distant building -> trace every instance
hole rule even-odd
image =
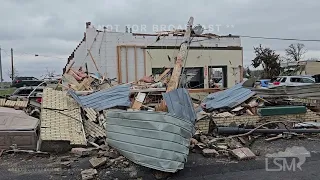
[[[281,63],[282,74],[291,75],[313,75],[320,74],[320,61],[316,60],[306,60],[302,61],[292,62],[285,63]]]
[[[86,62],[90,73],[97,71],[88,51],[90,51],[101,73],[105,73],[110,78],[117,78],[120,83],[136,81],[146,75],[157,74],[161,72],[163,67],[172,68],[174,64],[183,37],[171,35],[167,36],[161,36],[159,41],[157,34],[144,34],[124,32],[112,32],[105,29],[101,31],[92,26],[90,22],[86,24],[85,36],[70,56],[67,63],[66,68],[71,62],[75,61],[74,68],[84,67]],[[195,88],[209,88],[209,84],[212,74],[219,76],[222,80],[219,82],[225,87],[231,87],[237,83],[242,81],[243,75],[243,49],[241,46],[241,41],[239,36],[227,35],[229,36],[221,36],[209,39],[204,37],[193,37],[189,50],[185,68],[186,79],[190,81],[189,86]]]

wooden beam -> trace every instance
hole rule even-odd
[[[213,93],[224,90],[225,89],[213,88],[208,88],[204,89],[188,89],[189,93],[203,93],[201,92],[208,93]]]
[[[100,76],[102,76],[102,75],[99,70],[95,60],[94,59],[92,55],[90,50],[88,48],[88,52],[94,64],[96,69]]]
[[[129,78],[128,73],[128,47],[125,47],[126,53],[126,81],[128,84],[128,76]]]
[[[144,76],[146,76],[146,49],[143,49],[144,63]],[[152,68],[152,67],[151,66],[151,68]]]
[[[155,79],[155,82],[159,82],[160,81],[169,73],[171,69],[166,69],[160,76]]]
[[[138,77],[137,68],[138,68],[137,61],[137,53],[136,46],[134,46],[134,53],[135,67],[135,81],[138,81]]]
[[[121,68],[121,47],[119,46],[117,46],[117,58],[118,72],[117,71],[118,75],[118,83],[121,83],[122,81],[122,75],[121,71],[122,73]]]
[[[117,45],[120,47],[126,47],[130,48],[131,47],[132,48],[137,47],[144,48],[148,46],[136,45],[132,45],[128,44],[130,45],[122,44],[124,45]]]
[[[190,43],[190,39],[191,31],[193,23],[193,17],[190,17],[187,27],[186,32],[184,36],[183,41],[180,47],[175,64],[171,78],[168,84],[167,92],[171,91],[175,89],[179,86],[179,81],[182,69],[183,64],[185,60],[186,60],[188,47]]]

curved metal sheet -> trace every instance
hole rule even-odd
[[[177,117],[167,113],[140,111],[121,111],[117,110],[115,111],[108,111],[106,114],[107,120],[105,126],[107,134],[107,141],[109,145],[115,148],[124,156],[136,163],[147,167],[167,172],[175,172],[180,169],[183,169],[188,156],[190,139],[194,130],[193,124],[189,121]]]

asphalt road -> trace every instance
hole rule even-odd
[[[163,175],[163,179],[182,180],[236,180],[240,179],[251,180],[290,180],[318,180],[320,176],[320,141],[313,141],[305,140],[278,140],[274,142],[266,143],[263,140],[255,143],[251,146],[252,151],[259,155],[255,160],[239,161],[232,158],[204,158],[201,154],[193,153],[190,154],[184,169],[174,174],[167,177]],[[36,157],[28,155],[3,155],[0,160],[0,180],[13,180],[17,179],[26,180],[59,179],[81,179],[80,174],[81,170],[91,167],[88,161],[89,158],[75,158],[70,169],[61,169],[60,165],[59,156],[43,157]],[[306,162],[301,167],[302,171],[296,168],[296,171],[286,169],[286,171],[274,172],[266,171],[265,156],[266,153],[272,153],[282,151],[291,146],[301,146],[306,148],[310,152],[311,157],[306,158]],[[142,179],[144,180],[155,179],[155,171],[150,169],[132,164],[129,168],[103,168],[98,169],[99,175],[99,179],[110,179],[114,180],[131,179]],[[269,168],[274,169],[278,167],[269,160]],[[287,162],[291,162],[294,158],[287,158]]]

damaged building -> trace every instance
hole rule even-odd
[[[111,79],[116,78],[119,83],[126,83],[136,81],[142,77],[152,75],[156,76],[162,73],[164,67],[169,68],[173,68],[179,47],[183,40],[183,36],[178,34],[160,36],[157,34],[146,34],[127,32],[113,32],[106,29],[100,30],[96,29],[90,22],[87,22],[84,37],[69,58],[64,70],[72,63],[74,62],[73,68],[87,67],[89,72],[100,72],[107,77]],[[223,36],[211,35],[209,39],[207,35],[194,35],[189,48],[188,55],[185,66],[182,81],[187,88],[195,88],[230,87],[242,81],[243,65],[243,50],[241,43],[240,37],[231,35]]]

